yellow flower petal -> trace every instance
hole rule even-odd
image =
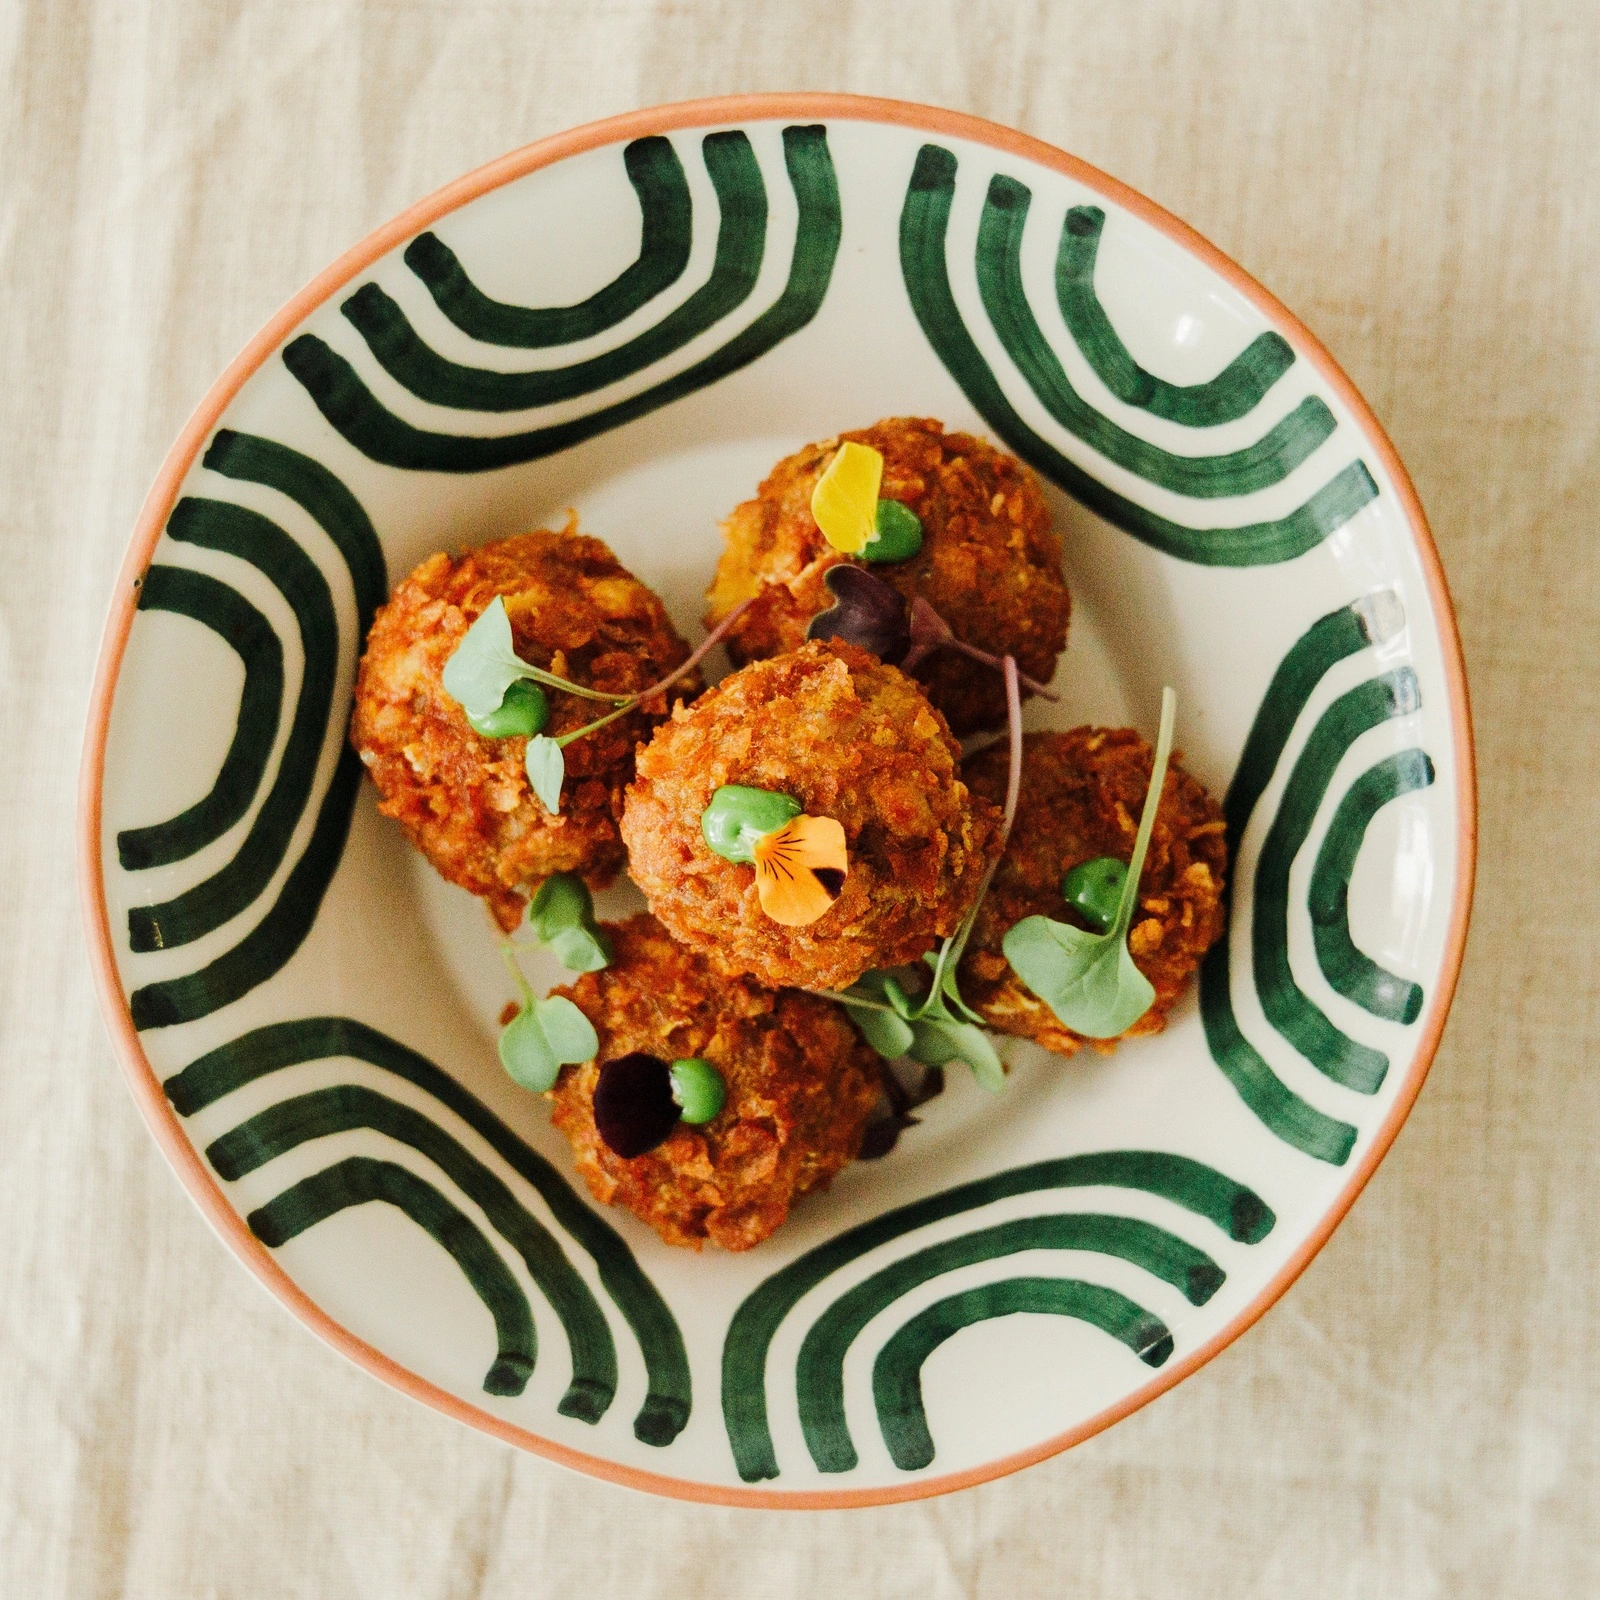
[[[775,921],[787,926],[802,926],[818,920],[830,909],[841,888],[849,867],[843,826],[835,819],[801,815],[756,842],[752,849],[758,894],[763,911]]]
[[[813,516],[831,547],[845,554],[858,554],[875,534],[875,514],[885,464],[880,452],[856,442],[844,442],[816,484],[810,503]]]

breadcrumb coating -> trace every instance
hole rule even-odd
[[[837,1005],[794,990],[768,990],[748,978],[721,975],[708,962],[673,941],[655,918],[643,913],[608,929],[614,952],[612,965],[554,992],[570,998],[589,1018],[600,1040],[597,1060],[563,1070],[552,1093],[554,1123],[572,1145],[579,1170],[597,1200],[627,1208],[670,1244],[699,1250],[706,1241],[729,1250],[749,1249],[781,1226],[797,1198],[825,1184],[855,1156],[881,1091],[881,1063]],[[710,1122],[696,1127],[680,1122],[662,1145],[630,1160],[617,1155],[599,1138],[592,1105],[600,1064],[639,1050],[667,1062],[695,1056],[712,1062],[727,1083],[726,1104]]]
[[[777,463],[753,499],[740,504],[722,525],[726,546],[708,595],[708,625],[713,625],[747,597],[757,600],[732,628],[727,645],[736,664],[797,649],[813,616],[834,604],[823,580],[828,569],[850,559],[829,546],[810,512],[811,492],[842,441],[857,441],[882,453],[885,465],[880,498],[902,501],[921,519],[922,550],[907,562],[872,564],[870,569],[910,599],[920,595],[942,615],[959,639],[997,655],[1014,654],[1023,674],[1048,684],[1066,640],[1071,604],[1061,569],[1061,546],[1037,480],[1017,459],[966,433],[948,432],[931,418],[893,418],[812,444]],[[958,736],[1004,725],[1006,716],[1003,681],[948,648],[920,663],[913,673]]]
[[[1000,811],[970,794],[959,773],[959,750],[945,723],[911,679],[854,646],[830,640],[748,665],[664,723],[640,753],[621,824],[632,874],[668,932],[730,973],[747,973],[768,984],[842,990],[869,969],[914,961],[957,926],[971,903],[997,833]],[[795,928],[775,922],[760,908],[753,869],[715,855],[702,839],[701,814],[722,785],[748,786],[791,795],[808,815],[836,818],[845,831],[849,870],[833,906],[815,922]]]
[[[442,669],[474,621],[498,594],[503,597],[517,652],[524,660],[581,684],[619,694],[635,692],[663,678],[690,653],[655,595],[622,567],[602,541],[576,533],[574,523],[564,532],[539,530],[485,545],[457,557],[434,554],[399,584],[375,618],[359,670],[350,738],[380,792],[379,811],[396,820],[444,877],[483,898],[507,932],[519,925],[527,899],[554,872],[578,872],[596,889],[611,881],[626,860],[617,824],[624,788],[633,775],[633,748],[668,711],[664,695],[565,748],[566,772],[560,815],[551,815],[533,793],[523,767],[527,738],[487,739],[472,731],[459,704],[442,688]],[[605,704],[551,690],[549,736],[569,732],[604,713]],[[669,692],[673,700],[695,693],[701,680],[693,672]]]
[[[1090,928],[1063,900],[1060,887],[1068,868],[1103,855],[1129,860],[1153,767],[1153,749],[1135,730],[1082,727],[1066,732],[1029,734],[1024,740],[1024,764],[1017,816],[1004,854],[982,905],[959,972],[962,995],[996,1030],[1032,1039],[1052,1051],[1069,1057],[1087,1043],[1104,1054],[1118,1041],[1087,1039],[1066,1028],[1047,1005],[1023,985],[1004,957],[1000,942],[1015,922],[1036,914]],[[1225,928],[1221,898],[1228,860],[1221,806],[1173,759],[1169,766],[1140,883],[1140,898],[1127,941],[1136,965],[1157,991],[1152,1007],[1119,1038],[1157,1033],[1204,954]],[[969,760],[964,773],[976,794],[1003,799],[1008,774],[1008,749],[998,744]]]

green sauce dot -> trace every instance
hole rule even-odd
[[[914,512],[901,502],[881,499],[877,502],[874,522],[875,534],[860,553],[862,559],[875,563],[894,563],[906,560],[918,553],[922,544],[922,524]]]
[[[757,788],[731,785],[719,787],[701,816],[701,831],[707,846],[715,853],[732,862],[747,863],[752,862],[754,842],[783,826],[802,811],[800,803],[786,795]]]
[[[703,1124],[712,1120],[724,1106],[726,1099],[726,1083],[718,1068],[700,1057],[675,1060],[669,1069],[673,1097],[681,1109],[682,1121],[691,1124]]]
[[[542,731],[549,721],[550,712],[548,700],[542,688],[524,679],[512,683],[507,690],[501,704],[496,710],[481,718],[466,712],[469,725],[483,737],[497,739],[518,736],[532,736]]]
[[[1118,858],[1105,856],[1078,863],[1065,873],[1062,884],[1062,894],[1066,903],[1103,932],[1109,929],[1114,922],[1127,872],[1127,864]]]

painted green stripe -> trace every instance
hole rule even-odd
[[[328,725],[338,656],[338,629],[328,581],[300,545],[266,516],[232,503],[189,496],[176,504],[165,530],[172,539],[229,554],[250,563],[274,583],[294,612],[303,645],[304,669],[290,729],[273,783],[233,858],[208,878],[167,902],[129,909],[129,944],[136,953],[172,948],[193,942],[242,912],[259,897],[282,862],[310,794]]]
[[[231,1183],[305,1141],[355,1129],[371,1129],[411,1147],[442,1169],[485,1213],[493,1227],[515,1248],[563,1325],[571,1355],[572,1379],[557,1411],[593,1424],[601,1419],[616,1394],[617,1356],[607,1322],[596,1300],[548,1230],[520,1204],[505,1183],[435,1123],[408,1106],[359,1085],[345,1083],[275,1104],[213,1142],[205,1153],[218,1174]]]
[[[1216,376],[1203,383],[1181,387],[1158,378],[1135,361],[1107,317],[1094,286],[1095,265],[1106,214],[1097,206],[1078,206],[1066,212],[1057,258],[1056,295],[1063,317],[1080,350],[1107,388],[1124,402],[1189,427],[1209,427],[1245,417],[1295,361],[1294,350],[1278,332],[1262,332]]]
[[[654,326],[614,349],[564,367],[510,373],[469,366],[442,357],[422,340],[399,305],[375,283],[367,283],[341,305],[341,312],[362,335],[377,362],[402,386],[425,401],[449,408],[487,412],[507,412],[547,405],[594,392],[670,356],[741,306],[754,290],[761,270],[767,225],[767,200],[759,166],[746,134],[736,131],[709,134],[703,142],[704,159],[718,196],[721,220],[714,261],[708,280]]]
[[[203,1016],[235,1000],[280,971],[307,937],[341,857],[363,769],[351,749],[343,748],[323,800],[307,848],[290,873],[270,911],[237,946],[196,974],[143,987],[132,995],[130,1005],[135,1025],[141,1029],[165,1026]],[[315,519],[337,547],[348,568],[357,605],[357,638],[364,638],[375,610],[388,594],[384,556],[374,528],[359,502],[336,476],[311,458],[273,441],[224,429],[215,434],[202,465],[226,476],[271,487],[293,499]]]
[[[558,1171],[462,1085],[424,1057],[373,1028],[344,1017],[316,1017],[266,1025],[210,1051],[164,1082],[163,1088],[180,1116],[189,1117],[248,1083],[298,1064],[342,1055],[396,1075],[437,1099],[484,1139],[540,1195],[561,1227],[594,1259],[602,1283],[638,1339],[647,1372],[649,1392],[634,1424],[635,1435],[648,1445],[668,1446],[687,1423],[693,1395],[683,1335],[668,1305],[638,1265],[623,1238],[579,1199]]]
[[[741,1303],[730,1324],[723,1350],[722,1395],[725,1425],[741,1478],[750,1482],[779,1475],[767,1412],[766,1369],[770,1344],[783,1319],[798,1301],[832,1273],[862,1255],[913,1230],[1009,1196],[1051,1189],[1105,1185],[1158,1194],[1215,1223],[1238,1241],[1254,1243],[1265,1237],[1277,1219],[1256,1193],[1211,1168],[1185,1157],[1161,1152],[1111,1151],[1055,1159],[1019,1167],[949,1189],[880,1215],[818,1245],[764,1281]]]
[[[1378,488],[1363,461],[1351,462],[1294,511],[1273,521],[1204,530],[1161,517],[1106,487],[1036,434],[1013,409],[965,326],[951,292],[946,261],[946,238],[957,164],[950,151],[926,144],[919,153],[900,220],[900,250],[903,275],[913,309],[930,343],[953,378],[996,434],[1016,453],[1073,498],[1114,525],[1168,555],[1199,564],[1238,567],[1287,561],[1315,547],[1377,496]]]
[[[678,280],[689,263],[692,237],[692,198],[680,160],[667,137],[653,136],[630,142],[623,151],[624,166],[640,202],[641,240],[638,256],[619,276],[584,300],[569,306],[531,308],[494,301],[476,287],[453,252],[433,232],[422,233],[407,246],[404,257],[407,266],[425,284],[442,313],[462,331],[481,342],[520,348],[546,348],[573,342],[607,331]]]
[[[1420,984],[1399,978],[1372,960],[1354,944],[1349,927],[1347,890],[1370,821],[1384,806],[1400,796],[1430,786],[1436,777],[1433,765],[1426,753],[1414,748],[1387,757],[1359,777],[1340,802],[1318,854],[1308,896],[1314,944],[1320,968],[1332,988],[1376,1016],[1410,1025],[1420,1014],[1425,994]]]
[[[948,1338],[975,1324],[1019,1313],[1065,1316],[1092,1324],[1123,1343],[1148,1365],[1159,1368],[1172,1354],[1173,1339],[1161,1320],[1117,1291],[1076,1280],[1024,1277],[989,1284],[940,1300],[906,1323],[881,1349],[873,1367],[873,1393],[880,1428],[892,1459],[904,1471],[926,1468],[935,1457],[935,1445],[927,1427],[920,1372],[928,1357]]]
[[[489,471],[552,455],[645,415],[712,384],[754,362],[810,322],[823,302],[839,247],[841,217],[836,179],[823,127],[787,127],[783,134],[787,170],[799,204],[798,233],[787,282],[778,299],[726,344],[684,370],[637,395],[564,423],[499,437],[449,434],[418,429],[392,413],[369,391],[352,366],[315,335],[301,335],[283,350],[284,363],[310,395],[325,418],[347,441],[371,459],[399,468],[455,473]]]
[[[143,870],[184,860],[220,837],[246,813],[260,785],[279,724],[284,679],[281,643],[266,617],[233,588],[204,572],[159,563],[148,568],[140,585],[139,609],[184,615],[206,626],[226,641],[241,659],[245,673],[234,735],[208,795],[162,823],[120,831],[117,836],[118,861],[125,870]]]
[[[1412,668],[1403,667],[1361,684],[1336,699],[1319,719],[1294,766],[1260,854],[1254,878],[1252,941],[1255,981],[1263,1010],[1274,1028],[1328,1078],[1365,1095],[1377,1092],[1388,1070],[1388,1056],[1354,1040],[1336,1027],[1296,984],[1288,951],[1288,905],[1290,872],[1341,759],[1359,737],[1389,720],[1409,715],[1420,706],[1420,691]]]
[[[337,548],[348,569],[357,606],[357,636],[363,643],[377,608],[388,598],[388,579],[383,549],[373,524],[361,504],[340,479],[318,461],[276,441],[228,429],[218,429],[208,448],[201,465],[228,478],[268,486],[294,500],[316,521]]]
[[[1040,1216],[1015,1220],[937,1244],[890,1264],[841,1296],[809,1329],[798,1356],[796,1382],[799,1415],[812,1458],[821,1472],[844,1472],[859,1464],[845,1413],[844,1363],[849,1349],[870,1321],[920,1284],[960,1268],[1030,1250],[1085,1250],[1122,1257],[1174,1285],[1195,1305],[1205,1304],[1222,1284],[1226,1275],[1212,1258],[1166,1230],[1135,1219],[1089,1213]]]
[[[1275,671],[1254,719],[1223,804],[1230,860],[1236,859],[1248,820],[1277,767],[1294,726],[1319,682],[1337,663],[1374,644],[1386,641],[1403,627],[1403,615],[1393,591],[1380,591],[1319,618],[1290,648]]]
[[[1319,618],[1291,647],[1275,671],[1256,714],[1224,802],[1229,861],[1238,863],[1244,831],[1282,756],[1294,726],[1322,677],[1338,662],[1397,633],[1404,624],[1403,612],[1393,591],[1380,591]],[[1315,1159],[1341,1166],[1348,1159],[1359,1132],[1354,1126],[1317,1110],[1287,1087],[1241,1032],[1232,1006],[1230,942],[1226,934],[1213,945],[1202,964],[1200,982],[1201,1016],[1210,1054],[1252,1112],[1277,1137]],[[1223,892],[1231,923],[1232,877]]]
[[[512,1274],[478,1228],[439,1191],[398,1164],[364,1157],[351,1157],[295,1184],[246,1217],[252,1232],[268,1246],[276,1249],[316,1224],[353,1206],[379,1201],[395,1206],[433,1237],[451,1255],[494,1318],[499,1349],[482,1385],[487,1393],[510,1397],[522,1394],[536,1363],[536,1333],[527,1299]]]
[[[342,855],[363,770],[356,753],[346,747],[340,755],[307,847],[289,873],[271,909],[237,945],[197,972],[143,986],[130,995],[130,1011],[135,1027],[142,1031],[195,1020],[226,1006],[269,979],[286,965],[309,933]]]
[[[1003,347],[1044,407],[1059,424],[1113,462],[1165,489],[1191,497],[1210,498],[1249,494],[1278,483],[1310,456],[1337,428],[1336,418],[1320,397],[1308,396],[1253,444],[1225,454],[1193,456],[1170,452],[1125,430],[1079,396],[1039,326],[1026,295],[1021,272],[1021,245],[1032,192],[1016,180],[998,174],[991,181],[978,233],[975,269],[981,297]]]

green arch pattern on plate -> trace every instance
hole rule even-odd
[[[912,1231],[1011,1196],[1068,1188],[1108,1186],[1155,1194],[1213,1222],[1235,1240],[1252,1244],[1266,1237],[1276,1221],[1273,1211],[1251,1190],[1210,1167],[1184,1156],[1152,1151],[1108,1151],[1041,1161],[961,1185],[884,1213],[821,1243],[765,1280],[742,1302],[731,1320],[723,1347],[722,1396],[724,1422],[739,1474],[748,1483],[780,1475],[767,1409],[766,1384],[769,1347],[782,1322],[802,1297],[855,1259]]]
[[[1318,720],[1294,766],[1256,863],[1252,927],[1253,976],[1263,1009],[1273,1027],[1333,1081],[1360,1093],[1375,1093],[1387,1068],[1387,1057],[1343,1035],[1299,988],[1290,969],[1287,938],[1289,874],[1341,759],[1361,735],[1388,720],[1413,714],[1421,705],[1415,672],[1404,667],[1368,680],[1337,698]],[[1380,591],[1320,618],[1290,648],[1276,670],[1254,719],[1223,806],[1230,862],[1239,862],[1244,832],[1287,748],[1294,727],[1321,681],[1338,663],[1396,635],[1404,625],[1403,609],[1393,591]],[[1244,1035],[1232,1007],[1230,934],[1225,931],[1201,964],[1200,1009],[1210,1054],[1251,1111],[1275,1136],[1314,1158],[1336,1166],[1347,1162],[1359,1129],[1316,1108],[1288,1087]],[[1233,881],[1224,900],[1231,914]]]
[[[344,1083],[274,1104],[213,1142],[205,1154],[219,1175],[231,1183],[305,1141],[356,1129],[369,1129],[412,1148],[446,1173],[481,1209],[499,1234],[517,1251],[562,1324],[572,1359],[572,1382],[557,1408],[562,1414],[597,1423],[614,1398],[617,1382],[616,1350],[607,1323],[595,1299],[547,1229],[519,1203],[503,1181],[435,1123],[412,1108],[361,1085]]]
[[[1119,1340],[1148,1365],[1158,1368],[1172,1355],[1173,1337],[1162,1321],[1116,1290],[1079,1280],[1023,1277],[986,1284],[938,1301],[907,1322],[882,1346],[873,1367],[873,1396],[881,1430],[894,1463],[907,1472],[924,1468],[934,1460],[935,1448],[927,1424],[921,1389],[921,1369],[927,1358],[949,1337],[977,1323],[1020,1313],[1065,1316],[1090,1323]]]
[[[657,135],[631,141],[623,151],[624,166],[640,202],[641,242],[637,259],[616,278],[583,301],[571,306],[532,308],[497,302],[478,289],[453,251],[431,231],[417,236],[404,251],[406,266],[425,284],[439,309],[457,328],[480,342],[516,348],[546,348],[574,342],[605,332],[675,283],[689,265],[692,240],[692,199],[681,163],[669,138]]]
[[[922,1283],[970,1265],[1032,1250],[1082,1250],[1115,1256],[1135,1264],[1179,1289],[1193,1305],[1205,1304],[1225,1281],[1225,1273],[1209,1255],[1169,1232],[1145,1221],[1102,1213],[1068,1213],[1021,1218],[939,1243],[893,1262],[845,1293],[814,1323],[806,1335],[797,1360],[797,1394],[801,1424],[812,1458],[821,1472],[846,1472],[859,1464],[845,1414],[844,1363],[851,1346],[873,1317]]]
[[[1204,383],[1181,386],[1164,381],[1137,364],[1106,314],[1094,286],[1095,265],[1106,218],[1101,207],[1086,205],[1069,208],[1064,219],[1056,265],[1056,299],[1073,340],[1101,381],[1120,400],[1187,427],[1207,427],[1237,420],[1248,414],[1295,361],[1294,351],[1282,335],[1273,330],[1259,334],[1223,370]]]
[[[341,305],[342,313],[360,333],[380,365],[408,391],[433,404],[461,410],[507,412],[545,406],[587,394],[621,380],[669,356],[739,308],[755,289],[761,268],[768,222],[766,193],[754,151],[743,131],[709,134],[703,142],[703,159],[719,199],[720,223],[711,275],[686,299],[650,328],[614,349],[567,366],[523,372],[505,372],[463,365],[439,355],[422,340],[398,304],[375,283],[367,283]]]
[[[1385,758],[1357,779],[1340,802],[1316,859],[1308,899],[1318,964],[1331,987],[1376,1016],[1409,1025],[1419,1017],[1424,997],[1420,984],[1400,978],[1378,965],[1355,945],[1349,930],[1348,891],[1353,869],[1370,822],[1384,806],[1403,795],[1431,786],[1435,777],[1433,764],[1423,751],[1413,748]]]
[[[246,669],[234,734],[211,789],[203,798],[164,822],[121,831],[117,836],[118,863],[126,870],[138,871],[182,861],[220,837],[246,813],[259,787],[279,727],[284,681],[282,646],[268,619],[233,588],[206,573],[185,567],[154,563],[140,582],[138,609],[184,615],[210,628],[232,647]]]
[[[1195,456],[1174,453],[1136,437],[1080,397],[1046,338],[1027,299],[1021,272],[1021,242],[1031,201],[1031,191],[1017,180],[997,174],[990,183],[978,232],[975,261],[978,286],[984,307],[1005,351],[1054,420],[1110,460],[1153,483],[1179,494],[1204,498],[1245,495],[1281,482],[1333,433],[1338,425],[1326,402],[1309,395],[1250,446],[1224,454]]]
[[[537,1352],[536,1332],[527,1298],[505,1264],[478,1227],[432,1185],[397,1163],[354,1155],[298,1182],[246,1217],[252,1232],[270,1248],[277,1248],[324,1220],[352,1207],[373,1202],[392,1204],[436,1240],[454,1259],[494,1319],[499,1349],[482,1385],[487,1393],[510,1397],[521,1395],[534,1369]]]
[[[782,134],[786,167],[798,204],[797,234],[786,283],[776,300],[715,351],[635,395],[566,421],[503,436],[466,435],[423,430],[395,415],[377,399],[350,363],[314,334],[302,334],[284,347],[283,362],[307,391],[328,422],[357,449],[374,461],[410,470],[468,473],[488,471],[552,455],[679,400],[754,362],[813,320],[826,293],[838,250],[842,224],[838,186],[823,126],[787,126]],[[623,374],[602,365],[612,358],[602,357],[585,394]]]
[[[931,143],[920,148],[899,220],[902,275],[915,313],[931,346],[971,403],[1006,444],[1062,490],[1113,525],[1170,556],[1204,565],[1251,566],[1287,561],[1315,547],[1375,498],[1379,490],[1364,462],[1357,459],[1338,471],[1297,508],[1283,516],[1250,524],[1213,528],[1194,527],[1168,518],[1109,488],[1038,434],[1015,410],[966,326],[951,288],[946,254],[949,219],[957,180],[958,161],[950,151]],[[998,285],[1006,269],[1003,262],[983,262],[985,243],[979,240],[979,269]],[[991,226],[987,249],[1010,248],[1004,230]],[[1259,474],[1267,464],[1251,459],[1228,470]],[[1300,426],[1315,431],[1315,416],[1306,414]],[[1001,301],[1012,312],[1017,308],[1002,294]]]
[[[392,1074],[437,1100],[482,1138],[510,1168],[535,1189],[560,1227],[594,1262],[599,1280],[636,1337],[646,1371],[649,1391],[633,1425],[636,1438],[655,1447],[669,1445],[687,1423],[693,1402],[690,1374],[681,1330],[662,1296],[640,1268],[623,1238],[576,1195],[559,1172],[471,1093],[431,1061],[375,1029],[347,1017],[319,1017],[272,1024],[250,1032],[202,1056],[164,1082],[165,1093],[180,1116],[190,1117],[246,1084],[305,1062],[344,1056]],[[305,1125],[306,1111],[313,1111],[312,1124],[327,1130],[353,1106],[372,1113],[372,1101],[346,1099],[280,1113],[245,1136],[239,1129],[210,1145],[208,1156],[221,1145],[224,1159],[233,1163],[261,1148],[264,1135],[274,1144]],[[459,1164],[460,1143],[439,1129],[425,1136],[432,1148],[413,1145],[431,1158],[435,1149]],[[424,1138],[416,1123],[406,1122],[405,1132]],[[509,1244],[521,1251],[518,1237],[506,1233]],[[398,1127],[392,1112],[377,1112]],[[505,1212],[514,1229],[524,1225]],[[574,1373],[578,1374],[578,1351],[574,1347]],[[396,1106],[387,1096],[371,1097]]]
[[[227,553],[256,566],[277,586],[298,619],[304,663],[300,693],[276,776],[240,849],[225,867],[169,902],[130,910],[130,947],[137,952],[181,946],[251,908],[281,865],[307,804],[333,713],[332,697],[341,645],[328,580],[295,539],[269,517],[239,505],[202,496],[186,496],[173,508],[166,531],[176,540]],[[143,1030],[194,1020],[238,999],[282,968],[309,932],[344,848],[361,774],[359,759],[342,745],[309,840],[264,916],[234,946],[198,970],[137,988],[128,1001],[135,1026]],[[352,662],[388,586],[382,549],[370,520],[354,496],[321,463],[273,441],[224,429],[216,434],[202,464],[220,475],[269,487],[297,502],[327,533],[346,563],[357,606],[357,635],[348,643]],[[223,629],[235,606],[206,589],[215,610],[207,618]],[[208,842],[194,835],[182,860]]]

